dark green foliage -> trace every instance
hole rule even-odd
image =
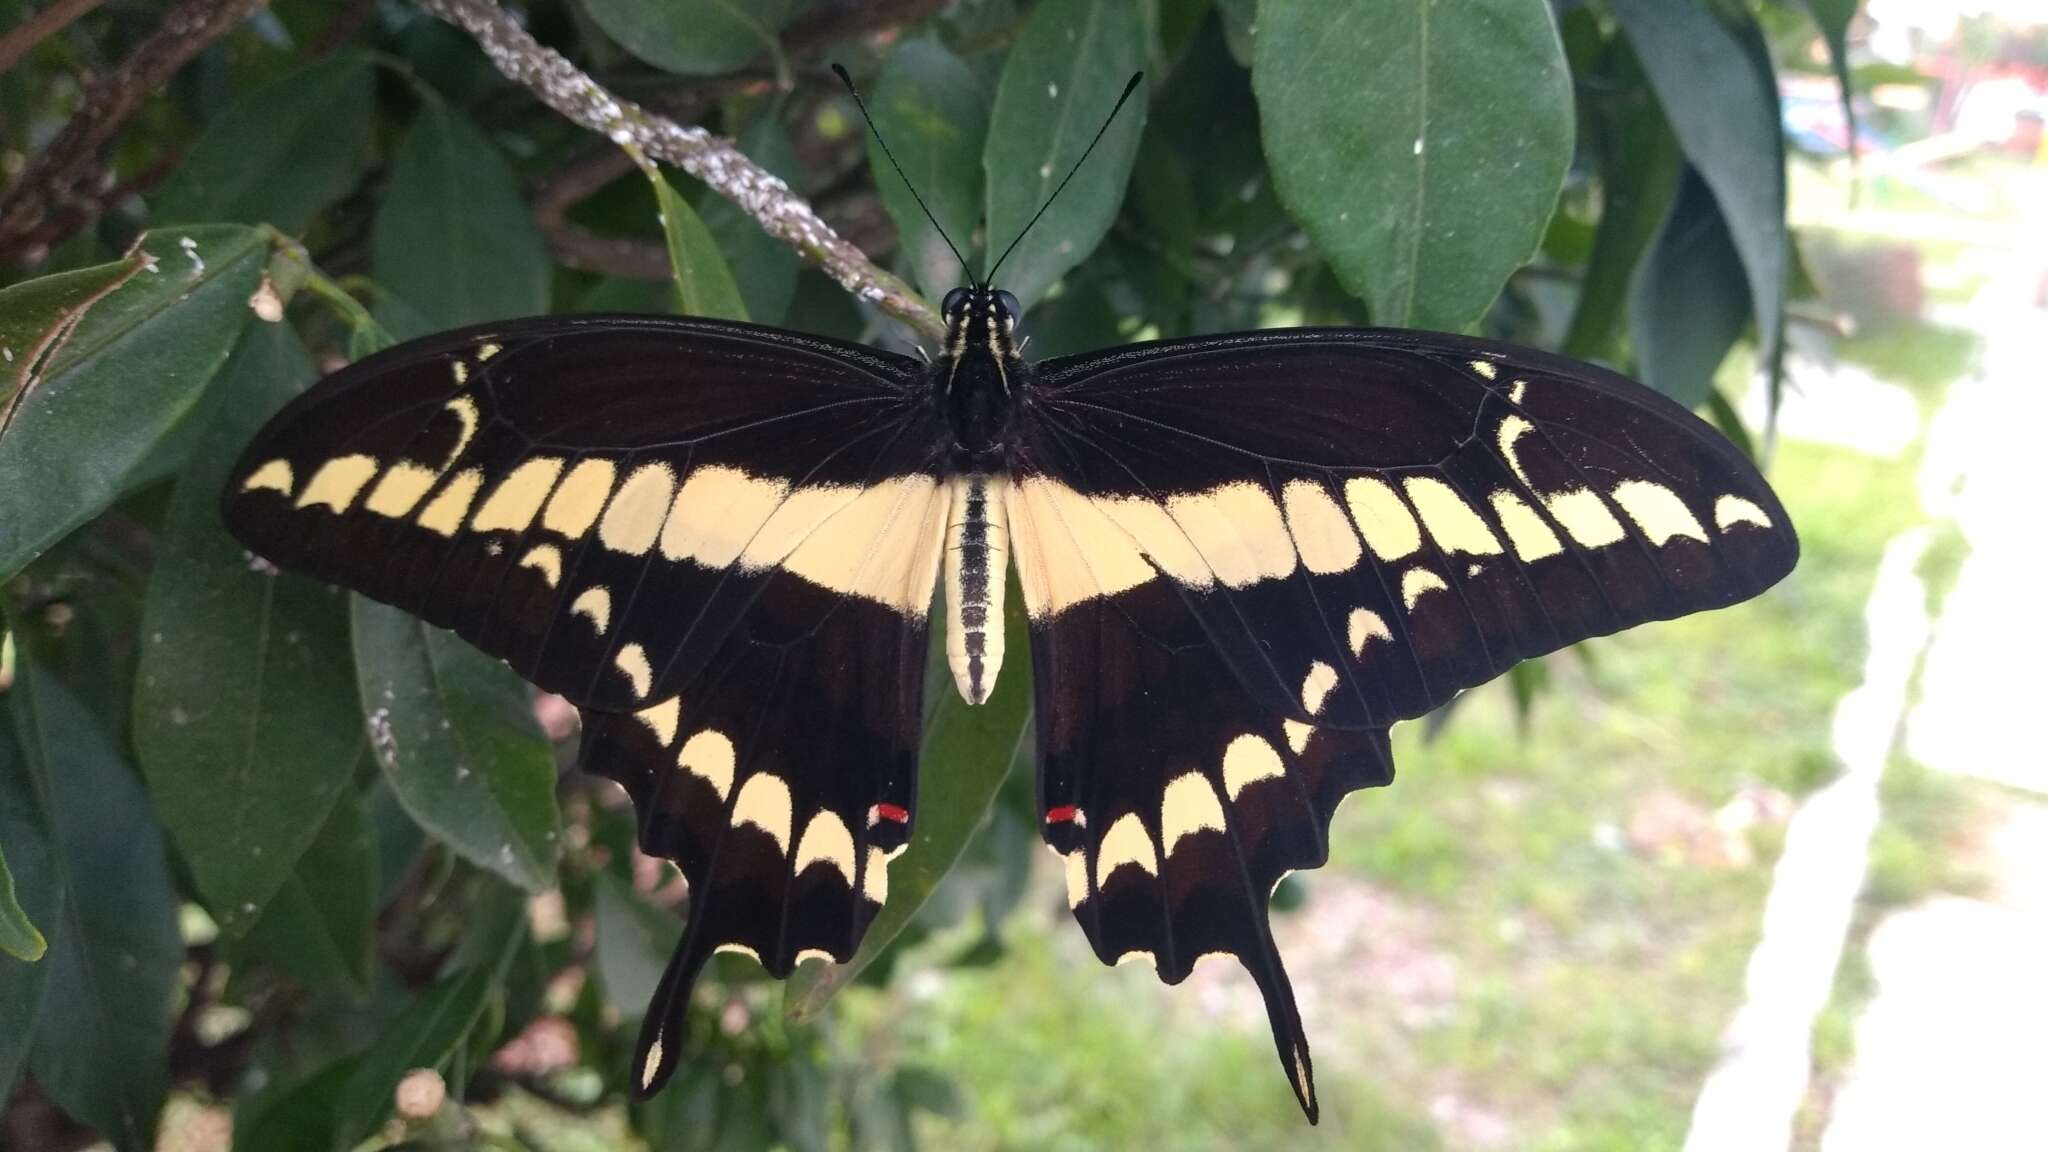
[[[280,324],[250,328],[216,384],[225,401],[176,484],[158,538],[158,560],[150,578],[134,717],[135,749],[157,805],[205,904],[224,931],[234,936],[253,923],[290,874],[345,787],[364,743],[349,664],[334,657],[348,644],[348,599],[342,592],[294,576],[263,573],[227,534],[217,518],[218,493],[241,446],[270,411],[311,381],[314,369],[296,335]]]
[[[554,878],[557,831],[553,759],[532,714],[529,691],[510,670],[451,636],[393,608],[358,597],[353,600],[353,634],[362,712],[371,750],[395,798],[415,820],[454,852],[532,892],[546,888]]]
[[[1571,159],[1573,130],[1569,75],[1549,7],[1512,0],[1486,0],[1449,7],[1425,2],[1387,4],[1365,0],[1268,0],[1262,5],[1253,74],[1278,191],[1350,289],[1365,300],[1377,321],[1393,325],[1456,330],[1477,321],[1510,273],[1533,254]],[[1371,42],[1375,63],[1367,68],[1344,46]]]
[[[38,242],[0,250],[0,1001],[0,1105],[29,1078],[35,1092],[123,1149],[148,1148],[166,1090],[231,1103],[240,1147],[349,1148],[383,1128],[407,1070],[437,1068],[450,1088],[449,1122],[522,1100],[623,1119],[655,1148],[912,1148],[918,1113],[972,1114],[938,1057],[920,1047],[856,1051],[850,1035],[885,986],[912,945],[921,964],[986,965],[1004,954],[1003,920],[1034,891],[1028,659],[1019,618],[993,700],[969,710],[934,664],[915,837],[854,964],[799,972],[784,1002],[732,957],[714,963],[689,1028],[695,1053],[666,1095],[629,1113],[623,1102],[633,1025],[677,937],[679,894],[633,847],[634,819],[613,790],[569,770],[575,736],[542,731],[529,689],[501,665],[402,614],[269,569],[231,542],[215,518],[218,485],[253,428],[321,371],[399,339],[467,322],[549,311],[673,308],[902,345],[900,328],[811,267],[732,203],[675,170],[648,178],[501,76],[467,36],[404,5],[280,3],[205,49],[133,115],[102,155],[122,194],[49,222]],[[1500,334],[1618,365],[1741,432],[1712,378],[1734,342],[1779,343],[1790,254],[1773,65],[1748,9],[1693,0],[1324,3],[1319,0],[1066,0],[851,4],[750,0],[533,0],[525,25],[618,94],[724,135],[934,300],[963,276],[824,65],[846,63],[912,180],[978,273],[1013,239],[1085,147],[1132,71],[1147,81],[999,279],[1027,305],[1032,356],[1281,322],[1406,324]],[[78,72],[115,65],[152,29],[156,7],[108,5],[36,47],[0,84],[0,152],[32,158],[75,107]],[[575,1067],[535,1069],[495,1056],[534,1020],[575,1032]],[[1851,2],[1768,0],[1816,21],[1839,71]],[[1533,668],[1515,683],[1524,706],[1543,681]]]
[[[19,667],[10,702],[21,767],[34,794],[31,820],[40,819],[49,846],[50,949],[37,964],[41,990],[28,1066],[41,1088],[71,1114],[101,1130],[123,1151],[148,1149],[167,1078],[159,1054],[167,1043],[172,986],[181,957],[175,921],[175,904],[162,835],[147,794],[119,755],[108,732],[62,682],[31,660]],[[8,1021],[7,1032],[16,1033],[26,1021]]]

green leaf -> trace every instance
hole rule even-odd
[[[0,337],[12,351],[16,332],[68,327],[69,335],[42,356],[25,382],[11,421],[0,429],[0,580],[8,579],[62,536],[99,513],[121,492],[127,476],[198,402],[252,317],[248,305],[268,257],[268,244],[258,230],[236,226],[206,226],[147,232],[136,249],[145,271],[133,272],[98,299],[79,295],[91,281],[68,279],[106,272],[106,267],[58,276],[61,286],[35,280],[0,292]],[[68,324],[62,303],[73,304]]]
[[[1092,283],[1068,283],[1057,296],[1042,302],[1032,310],[1025,322],[1033,354],[1042,357],[1064,356],[1105,348],[1125,341],[1118,327],[1118,310],[1100,287]]]
[[[346,792],[332,806],[325,821],[257,921],[240,940],[235,958],[273,966],[293,975],[314,989],[337,991],[354,999],[365,995],[370,987],[378,878],[374,843],[361,799]]]
[[[1610,358],[1634,276],[1665,218],[1675,196],[1683,158],[1676,140],[1634,54],[1623,39],[1615,38],[1601,62],[1594,85],[1588,85],[1586,115],[1599,170],[1602,210],[1591,253],[1586,262],[1584,286],[1562,347],[1565,355],[1584,360]]]
[[[1255,37],[1258,13],[1257,0],[1216,0],[1216,8],[1220,16],[1230,54],[1240,64],[1250,68],[1253,64]]]
[[[672,280],[668,282],[614,278],[605,278],[578,297],[568,311],[589,312],[664,312],[673,310],[677,305],[676,293]]]
[[[1743,265],[1758,326],[1761,363],[1774,361],[1783,318],[1788,250],[1784,148],[1776,83],[1761,30],[1745,11],[1732,27],[1697,0],[1613,0],[1611,7],[1643,65],[1689,161],[1712,192]]]
[[[321,827],[357,762],[364,742],[350,663],[348,598],[333,588],[252,560],[219,523],[220,492],[240,451],[266,419],[314,378],[315,368],[296,334],[285,324],[254,325],[221,375],[224,400],[216,420],[179,481],[159,535],[157,564],[150,578],[133,715],[136,748],[160,815],[221,931],[233,937],[254,923]]]
[[[20,961],[31,963],[40,959],[46,950],[47,942],[19,902],[13,875],[8,867],[4,852],[0,850],[0,951]],[[5,840],[0,838],[0,849],[4,849]]]
[[[63,893],[52,852],[48,818],[23,748],[19,745],[10,709],[0,705],[0,841],[12,855],[15,889],[9,897],[18,896],[23,917],[50,926],[54,933],[61,919]],[[10,950],[10,957],[0,957],[0,1099],[10,1098],[17,1077],[28,1057],[51,965],[42,946],[37,948],[38,957],[22,957]]]
[[[1537,250],[1573,154],[1574,122],[1570,76],[1549,4],[1543,0],[1468,0],[1454,5],[1427,0],[1266,0],[1260,6],[1253,75],[1267,152],[1280,198],[1325,254],[1348,290],[1366,301],[1375,323],[1459,331],[1481,317],[1512,272]]]
[[[41,1087],[68,1115],[100,1130],[124,1151],[150,1148],[164,1091],[164,1051],[169,1039],[173,988],[182,954],[164,845],[145,792],[96,718],[33,659],[21,659],[11,702],[23,752],[50,829],[63,912],[50,926],[49,971],[28,1066]]]
[[[1182,160],[1180,173],[1195,204],[1198,232],[1209,234],[1233,230],[1228,222],[1244,213],[1247,191],[1264,190],[1270,200],[1270,175],[1260,136],[1259,113],[1248,67],[1239,63],[1226,43],[1221,21],[1205,21],[1200,33],[1160,84],[1147,134],[1161,136]],[[1157,178],[1141,148],[1138,179]],[[1149,213],[1155,205],[1142,186],[1138,188],[1140,210]],[[1253,235],[1232,235],[1232,252],[1249,246]],[[1290,232],[1294,231],[1283,210],[1277,213]]]
[[[118,743],[126,747],[136,666],[135,651],[141,628],[146,573],[134,566],[142,557],[127,553],[106,534],[80,531],[61,541],[27,570],[14,588],[61,597],[71,611],[67,620],[62,613],[39,612],[13,620],[12,642],[37,659],[44,671],[58,680],[114,735]],[[147,515],[144,501],[127,503],[128,515]]]
[[[983,159],[986,181],[988,250],[999,258],[1083,154],[1132,73],[1145,66],[1147,48],[1146,29],[1138,7],[1123,0],[1046,0],[1032,11],[1004,65],[989,120]],[[1134,163],[1147,114],[1147,90],[1141,89],[1111,124],[1091,159],[1005,263],[1001,283],[1027,308],[1096,248],[1115,218]]]
[[[213,220],[271,224],[288,233],[301,234],[316,215],[346,195],[360,177],[371,150],[373,67],[366,57],[346,53],[313,64],[243,93],[207,126],[153,205],[152,218],[165,222]]]
[[[678,195],[656,166],[649,162],[644,169],[655,190],[661,221],[681,310],[686,314],[743,321],[749,317],[730,270],[711,235],[693,209]]]
[[[626,1020],[643,1016],[684,927],[677,914],[652,906],[623,881],[609,872],[600,872],[593,878],[597,973],[608,1000]]]
[[[451,634],[429,626],[397,609],[356,596],[353,600],[353,630],[359,691],[375,757],[395,796],[414,820],[465,858],[534,893],[553,884],[558,822],[553,754],[533,715],[531,689],[501,662],[484,656]]]
[[[345,1152],[378,1128],[392,1111],[395,1088],[407,1072],[415,1068],[437,1068],[450,1058],[483,1016],[493,986],[502,974],[492,966],[477,966],[446,977],[406,1009],[353,1066],[344,1086],[334,1096],[335,1125],[331,1149]]]
[[[242,1103],[236,1108],[233,1147],[255,1149],[314,1149],[336,1145],[342,1124],[340,1101],[360,1063],[360,1057],[352,1056],[336,1061],[295,1084]]]
[[[1714,372],[1750,321],[1750,297],[1740,256],[1710,189],[1696,171],[1687,168],[1674,204],[1631,287],[1631,331],[1642,382],[1690,408],[1702,404],[1711,391]]]
[[[870,108],[882,136],[888,138],[925,203],[970,260],[982,203],[983,173],[981,163],[989,119],[989,97],[973,69],[935,40],[914,40],[901,43],[891,55],[870,94]],[[892,168],[872,132],[868,136],[868,157],[877,190],[895,225],[915,281],[926,296],[936,301],[969,275],[918,206],[909,186]]]
[[[41,362],[69,338],[73,326],[88,308],[144,270],[148,262],[140,251],[121,260],[33,279],[0,290],[0,430],[13,420],[12,400],[27,383],[42,378]]]
[[[1151,262],[1165,265],[1168,272],[1188,267],[1200,225],[1200,209],[1194,194],[1195,184],[1187,163],[1162,131],[1148,131],[1142,143],[1132,191],[1148,238],[1158,249]]]
[[[788,315],[802,261],[785,242],[767,234],[751,216],[730,200],[706,190],[697,200],[698,212],[718,251],[725,254],[749,318],[760,324],[781,324]],[[799,186],[800,166],[790,139],[775,115],[762,115],[736,141],[746,155],[765,170],[795,187]]]
[[[1821,31],[1829,50],[1831,64],[1837,80],[1848,135],[1850,156],[1855,157],[1859,151],[1857,120],[1854,104],[1852,76],[1848,53],[1847,36],[1849,27],[1857,12],[1858,0],[1806,0],[1806,6]]]
[[[396,899],[413,875],[414,869],[432,843],[425,831],[409,813],[387,780],[380,775],[365,797],[366,818],[370,827],[376,855],[375,871],[379,883],[374,903],[380,906]]]
[[[895,940],[931,896],[988,817],[992,803],[1016,763],[1030,761],[1031,665],[1026,657],[1029,640],[1020,591],[1013,576],[1007,594],[1005,651],[1011,653],[989,699],[978,707],[966,705],[946,676],[937,677],[930,690],[941,694],[927,723],[921,752],[915,830],[906,850],[889,868],[889,898],[870,925],[853,959],[845,965],[800,967],[789,979],[784,1003],[791,1019],[812,1019],[840,989],[853,980]]]
[[[743,67],[765,51],[778,51],[775,35],[790,13],[791,0],[583,0],[583,7],[602,30],[639,59],[669,71],[689,75],[711,75]]]
[[[541,313],[547,310],[550,269],[545,246],[521,195],[516,177],[499,152],[467,119],[438,100],[428,100],[391,155],[388,184],[373,225],[370,262],[375,280],[419,313],[427,325],[440,328]],[[379,315],[400,339],[424,334],[419,322],[380,310]]]
[[[1719,389],[1713,389],[1707,399],[1707,416],[1719,431],[1730,440],[1743,455],[1753,460],[1757,459],[1756,448],[1750,434],[1733,402]],[[1592,651],[1589,645],[1578,645],[1577,650],[1583,652]]]

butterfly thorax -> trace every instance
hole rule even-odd
[[[966,473],[999,470],[1016,392],[1027,370],[1013,341],[1016,313],[1015,299],[1005,292],[974,285],[949,292],[943,310],[949,327],[942,355],[930,368],[935,400],[942,405],[954,436],[953,468]]]

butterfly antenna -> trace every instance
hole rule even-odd
[[[972,274],[967,261],[945,231],[910,181],[884,139],[849,74],[841,65],[835,62],[829,66],[849,91],[870,130],[892,167],[903,181],[916,203],[955,256],[971,280]]]
[[[1118,113],[1139,85],[1145,74],[1141,71],[1133,74],[1122,93],[1090,143],[1065,177],[1004,251],[984,279],[984,284],[993,283],[996,273],[1025,236],[1046,212],[1077,173],[1114,121]]]

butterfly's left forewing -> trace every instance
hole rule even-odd
[[[257,554],[402,607],[455,632],[583,711],[582,767],[624,784],[638,812],[642,849],[675,860],[689,883],[688,927],[647,1014],[633,1073],[640,1093],[658,1089],[682,1054],[678,1031],[691,981],[714,950],[742,950],[780,977],[807,955],[848,960],[886,893],[886,863],[909,834],[931,594],[941,555],[948,496],[938,472],[942,429],[924,401],[916,363],[859,347],[742,326],[683,319],[560,317],[479,328],[404,345],[338,372],[279,413],[244,454],[222,499],[229,528]]]
[[[1105,962],[1144,961],[1175,983],[1211,951],[1238,957],[1264,992],[1281,1059],[1311,1117],[1316,1112],[1305,1037],[1266,925],[1269,893],[1286,871],[1322,864],[1329,818],[1344,793],[1392,779],[1386,730],[1531,657],[1642,622],[1735,603],[1768,587],[1792,567],[1798,548],[1785,512],[1753,467],[1699,419],[1636,384],[1596,368],[1504,345],[1425,333],[1302,330],[1150,345],[1042,364],[1034,385],[1006,504],[1037,670],[1040,793],[1047,841],[1067,858],[1069,902]]]

